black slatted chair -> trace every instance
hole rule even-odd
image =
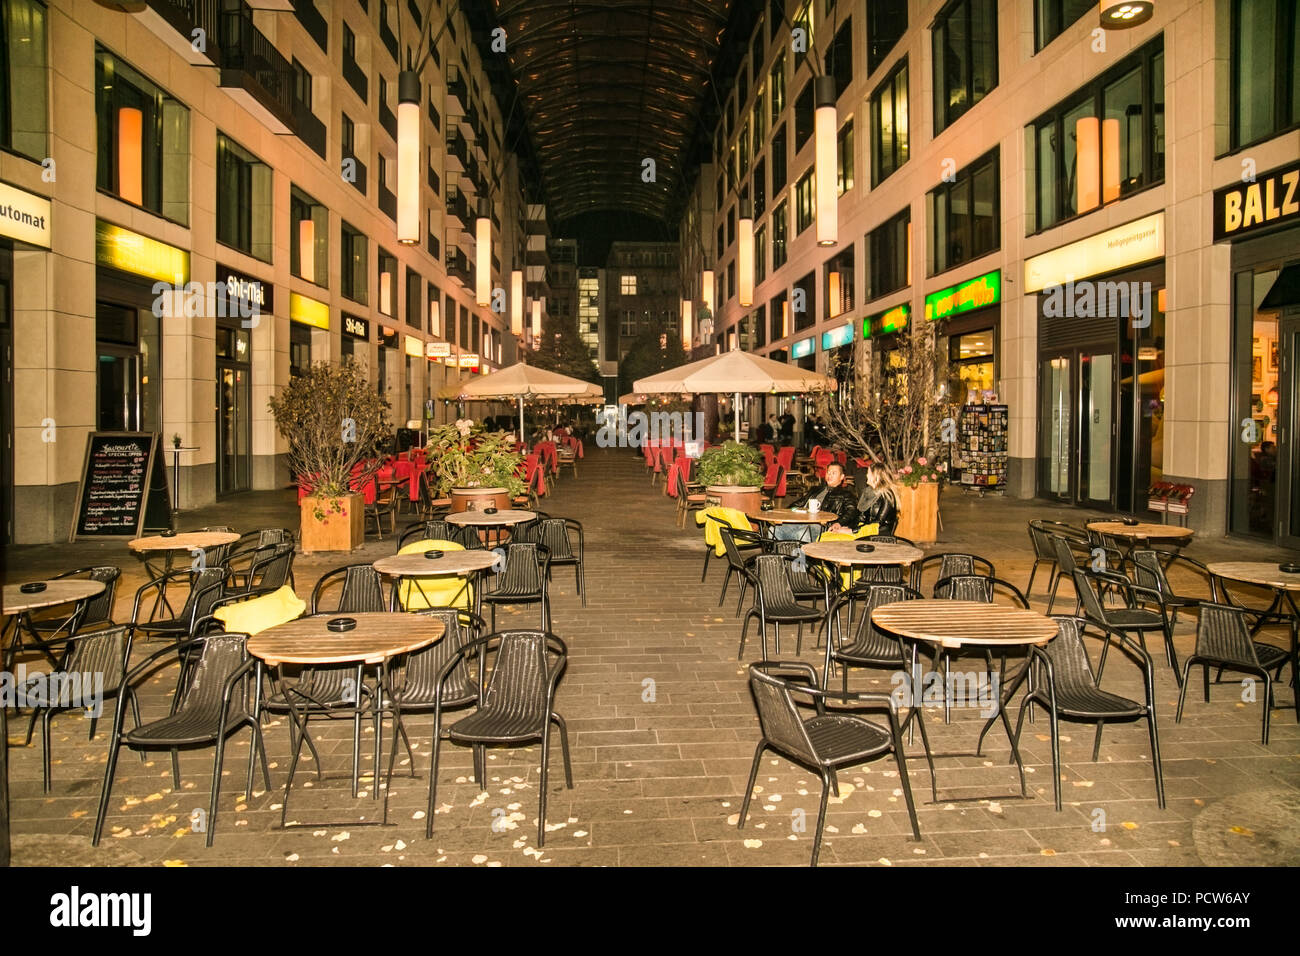
[[[351,613],[384,612],[389,608],[384,593],[382,577],[370,563],[343,566],[329,571],[319,579],[313,589],[309,603],[309,614],[326,613]],[[322,598],[337,584],[341,584],[332,611],[324,607]]]
[[[1073,574],[1076,590],[1080,596],[1085,618],[1092,624],[1112,634],[1134,634],[1145,651],[1145,632],[1159,631],[1164,639],[1167,661],[1176,679],[1181,683],[1170,623],[1158,594],[1133,583],[1124,575],[1108,571],[1086,571],[1076,568]],[[1108,588],[1124,597],[1124,605],[1120,607],[1107,607],[1102,598],[1103,591]],[[1103,645],[1097,669],[1098,679],[1103,674],[1109,643]],[[1159,610],[1148,608],[1145,603],[1154,603]]]
[[[1028,529],[1035,556],[1029,580],[1024,593],[1028,595],[1032,594],[1032,584],[1040,564],[1047,563],[1050,568],[1048,590],[1052,591],[1061,571],[1055,547],[1051,539],[1053,534],[1059,534],[1076,543],[1080,549],[1086,548],[1087,538],[1082,530],[1063,522],[1041,519],[1028,521]]]
[[[674,473],[674,481],[677,504],[677,527],[684,528],[687,516],[692,512],[702,510],[707,507],[707,497],[701,486],[688,484],[679,468]]]
[[[202,656],[192,672],[180,706],[167,716],[123,733],[124,706],[117,706],[92,843],[99,846],[120,750],[124,746],[139,750],[172,749],[174,785],[179,789],[181,784],[176,748],[215,745],[209,812],[206,819],[206,846],[211,847],[215,832],[226,737],[247,724],[252,732],[245,794],[251,794],[255,761],[259,754],[266,790],[272,788],[261,731],[249,702],[255,660],[246,653],[247,634],[225,633],[210,635],[203,643]],[[166,647],[148,656],[123,677],[117,696],[133,693],[133,686],[157,667],[159,657],[176,652],[176,647]]]
[[[1035,704],[1047,711],[1050,720],[1055,806],[1058,813],[1062,808],[1060,781],[1059,719],[1096,723],[1092,761],[1097,762],[1103,729],[1107,721],[1147,720],[1151,746],[1154,774],[1159,807],[1166,808],[1156,719],[1152,661],[1149,655],[1128,636],[1111,632],[1101,635],[1108,647],[1112,637],[1119,639],[1121,650],[1141,668],[1144,677],[1145,701],[1139,702],[1102,690],[1099,686],[1099,676],[1094,673],[1084,644],[1085,622],[1079,618],[1057,616],[1058,636],[1047,645],[1030,647],[1031,679],[1016,725],[1015,738],[1017,748],[1026,712]]]
[[[295,552],[293,542],[270,545],[260,548],[249,566],[243,588],[238,592],[247,595],[262,595],[274,592],[290,582]]]
[[[443,519],[431,519],[408,524],[403,530],[399,538],[396,551],[400,553],[401,549],[412,541],[419,540],[436,540],[451,541],[463,544],[462,537],[462,528],[452,524]]]
[[[1003,596],[1020,608],[1029,609],[1029,603],[1026,597],[1011,583],[1003,579],[975,574],[961,574],[939,579],[934,586],[934,594],[937,599],[995,604],[996,597]],[[951,658],[961,650],[935,646],[932,666],[936,668],[942,658],[945,695],[945,723],[950,720],[950,704],[947,689],[952,686],[949,679]],[[998,670],[1000,687],[1006,668],[1006,650],[1000,654]],[[985,647],[983,651],[989,674],[993,672],[993,658],[991,649]]]
[[[928,569],[937,568],[936,582],[952,577],[977,575],[987,577],[995,576],[996,572],[992,563],[977,555],[967,553],[948,552],[929,555],[911,565],[911,587],[920,592],[924,591],[922,584],[923,577]],[[936,584],[933,596],[937,598],[945,596],[938,593]]]
[[[549,553],[548,575],[558,566],[570,566],[574,568],[576,586],[581,599],[582,606],[586,606],[584,555],[585,551],[584,531],[581,523],[571,518],[548,518],[538,521],[538,543],[546,547]],[[573,545],[575,535],[577,543],[576,551]]]
[[[296,541],[292,530],[280,528],[264,528],[257,531],[247,533],[231,546],[231,550],[223,563],[231,569],[231,582],[234,587],[247,587],[249,568],[256,560],[274,552],[275,546],[286,544],[293,546]],[[290,568],[289,581],[293,583],[292,570]]]
[[[1262,729],[1262,744],[1267,745],[1269,736],[1270,712],[1273,705],[1273,683],[1281,679],[1281,673],[1290,656],[1288,651],[1269,644],[1252,640],[1248,626],[1246,611],[1233,606],[1208,602],[1201,603],[1195,648],[1184,664],[1176,721],[1181,722],[1191,668],[1199,664],[1203,669],[1203,691],[1205,703],[1209,702],[1209,667],[1213,665],[1226,670],[1259,676],[1264,682]],[[1270,679],[1269,669],[1276,671]],[[1300,716],[1300,701],[1296,706]]]
[[[226,565],[233,550],[241,542],[237,541],[222,545],[218,545],[203,549],[204,566]],[[234,528],[227,526],[209,526],[198,529],[202,532],[211,533],[236,533]]]
[[[172,571],[151,580],[137,590],[133,604],[131,621],[135,635],[155,635],[176,640],[193,636],[198,621],[211,614],[213,605],[227,593],[228,570],[223,565],[208,565],[201,571],[193,573],[187,568]],[[185,602],[174,618],[140,621],[140,613],[145,596],[151,591],[162,591],[168,584],[183,581],[188,582],[189,590]]]
[[[1087,528],[1088,549],[1095,559],[1098,555],[1098,548],[1105,554],[1105,569],[1120,573],[1126,573],[1129,556],[1133,546],[1133,539]],[[1127,516],[1114,516],[1106,520],[1120,522],[1125,520]]]
[[[538,630],[510,630],[491,634],[466,643],[442,666],[435,694],[433,748],[425,838],[432,838],[436,804],[437,775],[441,741],[445,741],[475,747],[476,774],[481,782],[485,764],[482,751],[487,744],[515,745],[541,741],[541,774],[539,789],[538,848],[544,847],[551,723],[559,727],[567,788],[573,787],[566,723],[553,709],[556,687],[567,663],[567,648],[562,640],[549,632]],[[441,713],[457,669],[464,666],[471,656],[478,658],[477,709],[450,726],[442,728]],[[492,658],[491,673],[487,672],[488,657]]]
[[[88,739],[93,741],[101,702],[118,697],[131,647],[131,629],[128,624],[90,631],[82,631],[68,640],[66,653],[58,666],[48,674],[31,679],[19,688],[20,702],[33,707],[24,746],[30,744],[37,718],[42,721],[43,773],[43,792],[49,793],[51,788],[51,720],[57,713],[75,709],[85,710],[88,718]],[[134,693],[128,692],[135,727],[141,724],[138,706]]]
[[[51,616],[39,617],[21,616],[15,623],[12,638],[0,657],[0,663],[5,671],[12,671],[13,663],[19,652],[28,649],[40,651],[54,667],[58,667],[60,660],[56,650],[72,635],[89,630],[112,625],[111,616],[120,569],[113,566],[91,566],[55,575],[52,580],[82,577],[88,580],[104,582],[105,588],[100,594],[74,603],[71,613],[58,612]],[[29,639],[23,639],[25,630]]]
[[[1168,569],[1185,563],[1195,573],[1204,577],[1209,595],[1209,570],[1204,564],[1183,554],[1162,552],[1152,549],[1136,549],[1131,550],[1130,557],[1136,583],[1156,595],[1169,617],[1171,628],[1176,626],[1179,612],[1195,610],[1202,602],[1213,600],[1212,595],[1202,598],[1178,593],[1168,580]],[[1160,562],[1163,556],[1165,563]]]
[[[752,564],[758,553],[754,547],[763,548],[767,542],[755,532],[737,529],[723,523],[719,527],[719,534],[724,546],[724,555],[727,561],[727,570],[723,580],[718,606],[722,607],[733,573],[740,578],[740,592],[738,598],[736,613],[740,612],[748,579],[747,572],[752,568]]]
[[[820,609],[800,604],[795,598],[790,582],[788,569],[791,559],[778,554],[756,556],[751,567],[744,569],[743,574],[756,591],[754,604],[744,617],[737,660],[742,659],[750,620],[757,618],[761,630],[763,659],[767,660],[767,629],[769,623],[775,625],[775,653],[780,654],[779,633],[780,624],[794,624],[798,626],[796,654],[801,651],[802,629],[804,624],[816,624],[824,620],[824,612]]]
[[[855,585],[888,584],[902,586],[907,584],[902,565],[869,565],[864,567]],[[864,537],[860,541],[874,545],[883,544],[898,544],[915,547],[912,541],[903,537],[890,534],[879,534]]]
[[[906,672],[910,666],[908,648],[899,638],[876,627],[871,620],[872,611],[883,605],[922,597],[919,593],[903,585],[883,584],[870,584],[857,589],[855,594],[843,593],[836,597],[828,617],[831,634],[827,644],[822,686],[829,688],[833,667],[841,667],[843,691],[848,692],[849,668],[878,668]],[[861,615],[855,626],[851,615],[848,629],[840,627],[840,613],[853,601],[854,610],[861,608]]]
[[[776,540],[769,539],[768,544],[771,553],[781,555],[791,560],[787,568],[792,592],[798,601],[828,601],[832,584],[831,579],[817,562],[809,562],[806,558],[799,560],[802,544],[796,541]],[[742,589],[746,583],[742,576]]]
[[[759,553],[764,549],[761,540],[757,543],[738,542],[737,546],[743,554],[754,554]],[[710,559],[714,554],[714,546],[708,544],[706,539],[703,569],[701,579],[702,584],[706,579]],[[731,527],[728,523],[710,514],[705,511],[705,526],[707,529],[707,522],[712,521],[721,528]],[[757,536],[755,532],[736,529],[744,531],[745,534]],[[718,605],[721,606],[721,599]]]
[[[770,749],[796,764],[819,774],[823,784],[812,849],[811,866],[817,866],[829,793],[839,796],[837,769],[859,765],[890,753],[894,756],[915,840],[921,839],[909,780],[895,701],[887,694],[856,693],[842,696],[819,688],[814,667],[802,662],[763,661],[750,665],[749,681],[760,724],[761,731],[737,824],[739,829],[744,827],[763,753]],[[887,727],[850,712],[829,710],[826,703],[837,701],[888,711]],[[810,698],[816,713],[805,718],[793,696],[797,694]]]
[[[1076,556],[1075,549],[1078,545],[1064,535],[1052,534],[1051,539],[1056,558],[1056,576],[1051,585],[1047,613],[1051,616],[1059,585],[1063,579],[1074,585],[1074,572],[1080,569]],[[1074,614],[1078,614],[1082,606],[1082,599],[1076,593],[1076,604]]]
[[[506,547],[506,561],[504,569],[496,575],[494,590],[481,592],[481,601],[490,605],[492,628],[495,632],[495,617],[497,605],[508,605],[540,603],[542,627],[549,630],[551,623],[551,616],[547,580],[549,565],[549,552],[544,546],[530,543],[512,543]]]

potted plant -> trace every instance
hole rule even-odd
[[[764,478],[761,466],[762,456],[756,449],[737,442],[730,441],[705,450],[699,461],[696,480],[705,485],[709,504],[734,508],[747,512],[758,511],[761,505],[761,490]]]
[[[495,507],[499,509],[510,508],[514,497],[525,493],[526,485],[518,473],[524,457],[515,451],[513,435],[503,432],[487,433],[483,427],[465,419],[430,430],[428,450],[433,488],[436,497],[451,497],[453,513]]]
[[[300,539],[303,552],[351,550],[364,544],[364,499],[360,491],[385,462],[381,456],[392,433],[388,404],[374,389],[359,366],[349,360],[340,366],[319,362],[291,381],[268,402],[279,432],[289,442],[288,465],[306,494],[300,494]]]
[[[182,436],[178,433],[173,433],[172,440],[173,448],[179,450],[182,446]]]
[[[937,540],[939,495],[942,483],[947,480],[949,451],[956,440],[955,416],[939,390],[940,353],[932,326],[917,331],[903,330],[885,344],[873,339],[856,343],[853,361],[833,366],[831,373],[840,380],[839,392],[820,396],[817,411],[831,439],[851,455],[887,467],[900,485],[897,534],[923,544]]]

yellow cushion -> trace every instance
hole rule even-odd
[[[871,523],[852,533],[826,531],[818,538],[819,542],[828,541],[840,541],[855,540],[875,535],[878,531],[878,523]],[[844,571],[841,575],[842,584],[845,589],[851,586],[851,574]]]
[[[272,627],[296,619],[306,611],[306,603],[299,598],[290,586],[286,585],[269,594],[219,608],[213,614],[222,623],[227,631],[252,635]]]
[[[399,586],[398,599],[404,610],[419,610],[432,607],[444,607],[453,606],[470,610],[473,590],[461,576],[444,574],[417,578],[403,578]],[[465,550],[462,544],[450,541],[433,539],[423,539],[409,544],[401,548],[398,554],[410,554],[423,553],[430,550],[453,551]]]
[[[713,547],[717,557],[725,555],[725,547],[721,539],[717,523],[707,520],[709,516],[719,519],[733,528],[752,532],[753,528],[744,512],[738,509],[713,506],[696,513],[697,524],[704,526],[706,544]]]

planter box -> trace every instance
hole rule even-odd
[[[909,539],[918,544],[929,544],[937,541],[939,487],[938,483],[923,483],[912,487],[900,486],[898,490],[898,504],[899,516],[896,534]]]
[[[318,498],[310,496],[303,498],[300,503],[301,550],[304,554],[322,551],[350,551],[363,545],[365,524],[364,499],[360,493],[334,498]],[[325,515],[319,521],[314,515],[318,509]]]
[[[757,486],[739,486],[711,485],[706,488],[706,505],[711,506],[718,506],[736,509],[746,513],[757,512],[761,507],[761,488]]]
[[[512,499],[507,489],[500,487],[486,487],[482,488],[452,488],[451,493],[451,512],[456,513],[485,510],[491,506],[501,510],[506,510],[512,508]]]

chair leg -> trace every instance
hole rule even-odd
[[[225,735],[219,732],[215,748],[213,778],[207,823],[206,846],[210,848],[212,846],[215,833],[215,825],[218,809],[224,751]]]
[[[910,785],[910,781],[906,767],[904,751],[900,735],[894,738],[894,753],[912,828],[914,839],[918,841],[921,839],[914,801]]]
[[[1050,586],[1049,601],[1046,613],[1051,616],[1058,588],[1063,575],[1058,574]]]
[[[559,726],[563,761],[565,769],[566,785],[567,789],[572,789],[573,785],[566,723],[560,715],[552,713],[551,718]]]
[[[544,846],[548,780],[548,766],[550,739],[550,724],[548,720],[542,730],[541,753],[540,786],[537,847],[540,849]]]
[[[179,789],[181,785],[181,781],[178,750],[174,748],[171,751],[171,759],[173,774],[174,788]]]
[[[1040,561],[1041,560],[1036,558],[1031,568],[1030,577],[1026,586],[1025,592],[1026,598],[1032,594],[1032,587]]]
[[[1153,705],[1148,707],[1147,713],[1150,739],[1151,744],[1154,773],[1159,808],[1163,810],[1166,806],[1163,779],[1163,775],[1154,709]]]
[[[734,569],[728,564],[725,576],[723,582],[718,603],[718,607],[722,607],[725,599],[731,577]]]
[[[924,722],[924,708],[913,701],[912,706],[916,713],[916,721],[921,733],[923,748],[931,778],[932,792],[932,800],[937,803],[937,779],[935,767],[933,760],[933,755]],[[901,739],[898,744],[901,746]]]
[[[738,829],[743,829],[751,800],[754,787],[762,756],[767,747],[767,741],[765,737],[757,745],[738,820]]]
[[[823,784],[815,832],[810,866],[816,867],[818,860],[823,833],[825,813],[830,792],[831,784],[827,773],[823,770]]]
[[[1184,667],[1183,680],[1181,684],[1175,720],[1176,723],[1181,723],[1186,695],[1189,684],[1190,670],[1198,660],[1194,654],[1184,662]]]
[[[1049,714],[1053,769],[1053,779],[1056,811],[1060,813],[1062,806],[1060,772],[1059,725],[1058,715],[1055,707],[1049,707]]]
[[[705,582],[707,575],[707,571],[710,559],[713,553],[713,547],[706,544],[703,569],[701,579],[701,583]]]
[[[1265,686],[1265,691],[1263,699],[1263,712],[1262,745],[1267,746],[1268,742],[1271,711],[1272,693],[1272,683],[1267,671],[1261,671]]]
[[[433,731],[430,778],[428,801],[426,811],[426,839],[432,838],[436,802],[437,775],[441,738],[438,722],[435,718],[435,724]]]
[[[1094,747],[1091,761],[1096,762],[1098,758],[1100,745],[1103,731],[1105,724],[1104,719],[1098,719],[1094,742]]]
[[[92,846],[99,846],[107,809],[119,754],[120,738],[115,734],[110,743],[106,765],[104,781],[101,792],[94,831],[92,837]]]
[[[53,710],[45,707],[42,714],[43,779],[43,792],[49,794],[51,787],[51,722],[53,715]],[[38,710],[33,709],[33,721]],[[0,746],[5,745],[0,742]]]

